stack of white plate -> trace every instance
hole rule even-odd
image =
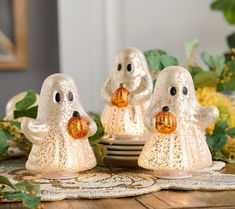
[[[107,150],[107,154],[103,161],[105,165],[109,166],[120,167],[134,167],[138,166],[138,158],[143,148],[145,141],[143,140],[113,140],[109,139],[101,142],[100,143],[106,146]]]

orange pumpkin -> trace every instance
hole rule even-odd
[[[168,111],[159,111],[161,112],[157,113],[156,118],[155,127],[158,132],[162,134],[170,134],[174,133],[177,127],[177,121],[176,116],[172,113]]]
[[[112,98],[112,102],[111,100],[112,105],[117,106],[115,107],[123,108],[128,106],[128,98],[129,92],[125,87],[124,89],[124,85],[125,84],[121,83],[119,88],[113,93]]]
[[[88,134],[89,128],[89,121],[88,121],[79,114],[79,112],[75,111],[73,112],[73,116],[68,122],[67,129],[69,134],[75,139],[79,139],[86,136]]]

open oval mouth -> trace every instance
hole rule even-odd
[[[167,134],[167,135],[171,134],[175,132],[177,127],[177,119],[175,115],[171,112],[167,111],[161,111],[156,114],[156,118],[155,127],[157,131],[158,132],[162,134]]]

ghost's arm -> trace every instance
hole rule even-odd
[[[38,145],[42,142],[44,137],[47,135],[49,127],[45,124],[43,124],[35,120],[26,118],[24,120],[23,118],[21,125],[21,129],[22,131],[25,135],[33,144]]]
[[[203,130],[207,128],[214,122],[218,119],[219,115],[219,113],[218,109],[214,106],[209,106],[203,107],[199,106],[197,111],[196,118],[198,122],[198,124]]]
[[[111,82],[109,78],[105,83],[102,89],[101,94],[106,103],[109,104],[111,103],[112,92],[111,91]]]
[[[145,76],[142,80],[140,86],[134,91],[130,93],[129,98],[129,103],[132,104],[141,104],[149,100],[151,96],[153,88],[153,83],[151,78],[150,75],[145,75]]]
[[[86,137],[88,137],[92,136],[96,133],[97,129],[97,126],[95,122],[94,123],[94,119],[93,121],[85,112],[83,116],[89,123],[89,129],[88,133]]]
[[[155,114],[156,116],[157,109],[156,111],[155,105],[150,104],[150,105],[146,112],[144,116],[144,124],[145,126],[150,132],[155,133],[156,133],[155,125],[156,119]]]

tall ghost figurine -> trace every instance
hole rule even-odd
[[[29,171],[42,174],[43,178],[59,179],[76,177],[79,171],[81,171],[93,168],[96,164],[96,159],[87,138],[96,132],[97,128],[94,122],[86,113],[81,105],[77,88],[73,79],[67,75],[61,74],[53,74],[46,79],[43,84],[41,89],[39,105],[37,119],[25,119],[22,123],[22,131],[33,144],[30,154],[26,163],[26,167]]]
[[[164,69],[159,73],[150,105],[146,112],[145,119],[144,117],[145,124],[151,133],[151,136],[147,140],[138,160],[138,163],[141,167],[155,171],[156,176],[164,178],[185,178],[191,176],[190,171],[196,171],[203,168],[208,167],[212,164],[212,158],[208,147],[206,143],[205,130],[208,127],[218,118],[219,114],[217,108],[213,106],[201,107],[196,98],[193,81],[191,75],[185,68],[177,66],[172,66]]]
[[[101,120],[106,132],[113,135],[117,139],[139,139],[143,136],[145,128],[143,121],[143,114],[146,108],[147,103],[150,99],[153,87],[152,80],[150,75],[148,69],[145,58],[141,51],[135,48],[125,48],[117,56],[113,65],[110,75],[105,83],[101,93],[106,103],[106,105],[101,116]]]

